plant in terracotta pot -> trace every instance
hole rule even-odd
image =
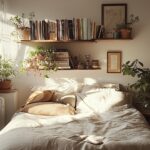
[[[133,61],[132,62],[128,61],[124,64],[123,63],[122,69],[123,75],[129,75],[133,77],[136,77],[138,80],[134,83],[130,85],[129,84],[129,89],[133,92],[134,92],[135,105],[138,107],[141,107],[144,109],[149,109],[150,111],[150,68],[144,68],[143,63],[141,62],[137,59]],[[142,108],[138,108],[140,109]]]
[[[122,38],[124,39],[131,38],[132,34],[133,25],[138,22],[139,22],[139,17],[138,16],[134,16],[132,13],[129,17],[129,22],[125,24],[124,23],[120,24],[118,24],[116,25],[116,29],[120,31],[121,37]]]
[[[15,26],[16,30],[13,32],[12,33],[13,36],[17,36],[17,39],[25,40],[29,40],[30,32],[29,24],[29,20],[32,20],[35,16],[34,12],[30,12],[29,15],[27,15],[24,13],[23,12],[21,16],[19,16],[17,15],[10,18],[11,23]]]
[[[57,69],[58,69],[54,59],[54,51],[51,49],[46,49],[42,47],[38,47],[32,51],[30,51],[29,55],[23,63],[22,70],[27,71],[32,71],[39,72],[41,74],[42,69],[44,71],[48,71],[48,72],[52,70],[53,71],[57,71]],[[44,77],[49,77],[47,72],[45,72],[44,75]]]
[[[12,62],[11,61],[11,60],[3,58],[2,57],[0,54],[0,90],[6,90],[11,89],[11,80],[14,76],[15,78],[15,69],[12,67],[14,66]]]

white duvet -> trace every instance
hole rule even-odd
[[[100,114],[90,113],[85,113],[77,114],[73,116],[48,116],[41,116],[33,115],[25,113],[17,113],[4,129],[0,133],[1,135],[13,130],[25,127],[37,128],[38,127],[48,127],[51,132],[54,136],[66,137],[67,138],[74,137],[78,137],[78,143],[79,139],[84,142],[88,142],[95,145],[97,141],[97,149],[104,150],[150,150],[150,129],[148,124],[140,112],[133,108],[128,108],[127,104],[122,106],[116,107],[106,112]],[[45,134],[46,134],[46,131],[41,131]],[[95,146],[93,149],[96,150]],[[38,128],[38,132],[40,131]]]

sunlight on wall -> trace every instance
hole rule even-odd
[[[24,56],[25,53],[26,55],[29,48],[30,50],[29,46],[26,46],[24,49],[22,45],[22,44],[17,42],[16,39],[16,37],[11,35],[11,33],[15,31],[15,28],[12,23],[11,25],[10,18],[15,15],[11,14],[10,14],[6,12],[6,2],[2,0],[0,0],[0,55],[2,55],[2,56],[13,60],[16,64],[20,63],[20,61],[24,60],[26,56]]]

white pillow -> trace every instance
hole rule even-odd
[[[126,104],[131,104],[131,98],[129,94],[129,93],[117,91],[115,89],[109,88],[102,88],[95,92],[83,93],[78,93],[77,96],[77,104],[76,108],[78,113],[87,112],[91,112],[101,113],[106,111],[114,107],[114,106],[118,106]]]
[[[112,83],[94,83],[96,84],[88,85],[84,85],[81,91],[83,93],[96,92],[100,90],[98,89],[105,88],[112,88],[118,91],[120,90],[120,84]]]
[[[40,86],[36,86],[32,87],[31,91],[38,91],[36,90],[40,91],[49,90],[56,91],[57,95],[64,96],[62,95],[71,94],[77,92],[79,92],[81,89],[83,85],[81,82],[74,79],[63,78],[53,79],[50,78],[45,84],[46,85]]]

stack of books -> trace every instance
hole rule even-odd
[[[64,50],[60,51],[56,51],[54,54],[54,59],[56,64],[59,70],[60,69],[71,69],[70,64],[70,60],[69,62],[70,57],[69,56],[69,52],[67,51],[62,51]]]

